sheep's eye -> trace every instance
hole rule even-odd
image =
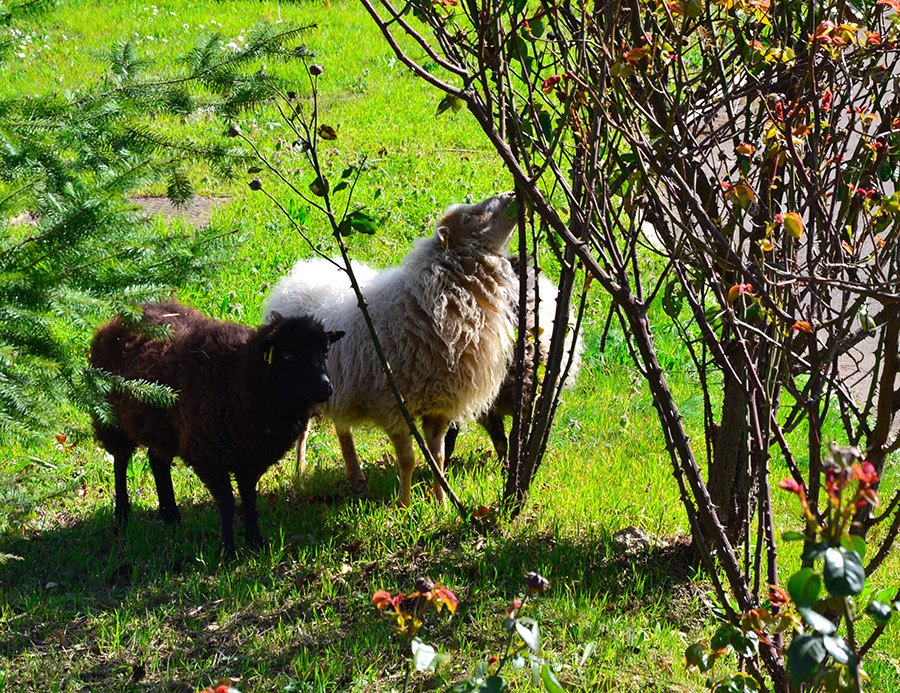
[[[283,357],[286,360],[293,360],[294,358],[294,356],[290,353],[288,352],[284,352]]]

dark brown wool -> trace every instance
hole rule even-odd
[[[310,409],[330,398],[333,389],[324,366],[329,344],[342,334],[325,332],[320,322],[309,316],[276,319],[256,330],[241,325],[211,320],[198,312],[175,303],[144,305],[144,321],[171,326],[173,339],[159,342],[126,327],[118,317],[97,331],[91,347],[91,365],[127,379],[140,379],[172,387],[178,394],[177,403],[170,408],[155,407],[116,391],[108,396],[117,420],[113,426],[94,425],[97,437],[114,459],[116,491],[115,516],[120,523],[126,522],[130,509],[126,481],[128,462],[137,446],[146,446],[159,498],[160,515],[167,524],[180,520],[169,470],[176,455],[194,470],[218,503],[224,547],[233,552],[234,503],[230,475],[235,477],[244,509],[247,542],[254,546],[262,542],[256,511],[256,484],[263,473],[284,455],[308,420]]]

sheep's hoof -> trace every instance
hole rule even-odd
[[[127,525],[130,512],[130,507],[127,505],[118,505],[115,507],[114,514],[115,520],[118,526],[123,527]]]
[[[256,535],[250,536],[251,535],[246,536],[246,542],[249,548],[255,550],[259,550],[264,546],[265,542],[261,535],[257,534]]]
[[[358,479],[349,479],[351,490],[355,497],[363,497],[368,491],[368,481],[363,477]]]

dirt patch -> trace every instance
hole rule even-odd
[[[217,197],[195,196],[188,205],[177,207],[166,197],[146,196],[137,196],[130,199],[140,206],[148,216],[158,216],[166,218],[173,218],[186,220],[190,224],[197,228],[203,227],[208,225],[214,209],[225,204],[229,198],[225,197]]]
[[[159,217],[186,220],[192,227],[199,228],[208,226],[214,210],[228,202],[229,197],[218,197],[194,196],[189,204],[177,208],[166,196],[136,196],[129,199],[141,208],[148,217],[159,216]],[[27,211],[10,220],[12,225],[37,225],[39,219]]]

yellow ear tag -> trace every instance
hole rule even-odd
[[[444,234],[446,235],[441,235],[441,245],[444,251],[448,251],[450,246],[449,234]]]
[[[274,352],[274,346],[270,346],[270,348],[265,357],[265,359],[267,363],[272,364],[273,360]]]

